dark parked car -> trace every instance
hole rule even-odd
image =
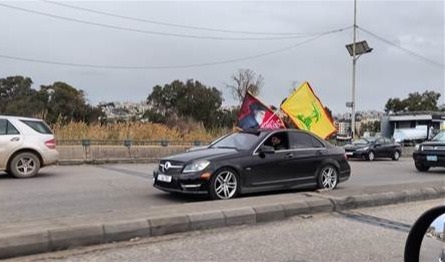
[[[413,154],[414,163],[417,170],[424,172],[428,171],[431,167],[445,167],[445,131],[442,131],[435,136],[431,141],[428,141],[416,146],[416,148]]]
[[[402,150],[401,149],[401,145],[388,138],[380,137],[369,137],[357,140],[350,144],[344,146],[346,153],[349,158],[362,158],[367,160],[372,161],[377,157],[385,157],[392,158],[392,160],[397,160],[400,158]]]
[[[169,192],[174,192],[198,194],[207,194],[213,199],[230,199],[240,194],[263,191],[314,187],[329,189],[334,189],[339,183],[348,179],[350,175],[350,167],[346,158],[344,149],[334,146],[310,133],[298,130],[283,130],[268,130],[252,132],[235,132],[215,142],[207,148],[167,157],[161,160],[157,169],[153,172],[154,180],[154,187]]]

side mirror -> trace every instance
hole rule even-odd
[[[432,261],[441,262],[445,261],[445,249],[444,245],[445,239],[444,233],[445,213],[445,206],[438,206],[427,211],[417,219],[410,231],[405,245],[404,258],[405,262],[414,262],[425,261],[434,262]]]
[[[264,154],[274,154],[275,152],[275,151],[274,147],[270,146],[269,146],[264,145],[260,147],[259,151],[260,155],[261,153]]]

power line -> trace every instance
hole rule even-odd
[[[359,30],[360,30],[370,35],[383,42],[387,44],[395,47],[409,54],[435,66],[442,68],[444,68],[445,65],[444,64],[431,59],[423,56],[417,53],[405,48],[400,45],[393,42],[375,34],[363,28],[359,27],[358,26]]]
[[[0,2],[0,6],[21,11],[40,15],[63,20],[73,22],[90,25],[112,29],[126,31],[148,34],[178,37],[197,39],[223,40],[285,40],[301,38],[306,38],[319,35],[324,33],[319,33],[311,35],[303,36],[297,36],[275,37],[262,37],[252,38],[228,37],[206,36],[192,35],[186,34],[168,33],[164,32],[143,30],[125,27],[111,25],[83,20],[72,18],[51,14],[28,9],[15,6],[8,5]]]
[[[301,33],[294,33],[286,32],[288,33],[283,32],[279,33],[275,32],[259,32],[249,31],[231,30],[215,28],[203,27],[184,25],[159,21],[128,16],[98,10],[76,6],[70,5],[65,3],[46,0],[39,0],[42,2],[55,5],[62,6],[68,8],[84,11],[101,15],[134,21],[165,26],[172,27],[188,29],[196,30],[200,30],[213,32],[228,33],[244,34],[257,35],[290,35],[297,36],[295,35],[303,36],[309,34]]]
[[[238,58],[212,62],[184,65],[160,66],[131,66],[109,65],[103,65],[85,64],[65,62],[45,60],[12,56],[0,54],[0,58],[37,63],[46,64],[66,66],[79,67],[90,68],[113,69],[139,70],[150,69],[176,69],[193,68],[226,64],[249,60],[284,52],[293,49],[297,47],[315,40],[321,37],[331,34],[341,32],[345,30],[351,28],[349,27],[335,30],[313,37],[309,39],[284,48],[262,53],[255,55]]]

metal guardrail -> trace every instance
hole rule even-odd
[[[201,141],[197,140],[193,141],[164,140],[94,140],[84,139],[82,140],[57,140],[57,144],[61,146],[85,146],[83,147],[90,146],[123,146],[127,147],[136,146],[199,146],[206,145],[211,143],[211,141]]]

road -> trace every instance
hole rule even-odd
[[[155,207],[168,205],[204,201],[206,197],[182,196],[177,196],[162,192],[152,187],[152,171],[156,164],[119,164],[95,166],[90,165],[74,166],[55,166],[43,168],[39,176],[31,179],[20,180],[8,177],[4,174],[0,174],[0,223],[14,223],[45,219],[114,212],[118,211],[135,210],[143,211]],[[422,183],[429,182],[433,185],[445,185],[445,169],[439,168],[433,169],[427,173],[419,173],[414,169],[412,159],[404,158],[396,162],[388,160],[381,160],[373,162],[359,161],[351,161],[353,174],[350,180],[341,185],[332,193],[354,192],[361,193],[373,187],[383,189],[392,185],[406,183]]]
[[[10,260],[25,261],[160,261],[245,261],[385,261],[390,262],[403,260],[404,247],[410,226],[426,210],[438,205],[443,205],[443,200],[432,200],[427,201],[339,212],[292,217],[286,220],[262,224],[192,232],[153,238],[141,239],[136,241],[116,243],[20,258]],[[445,243],[429,240],[428,246],[424,246],[421,251],[421,258],[430,261],[436,261],[441,249]]]

